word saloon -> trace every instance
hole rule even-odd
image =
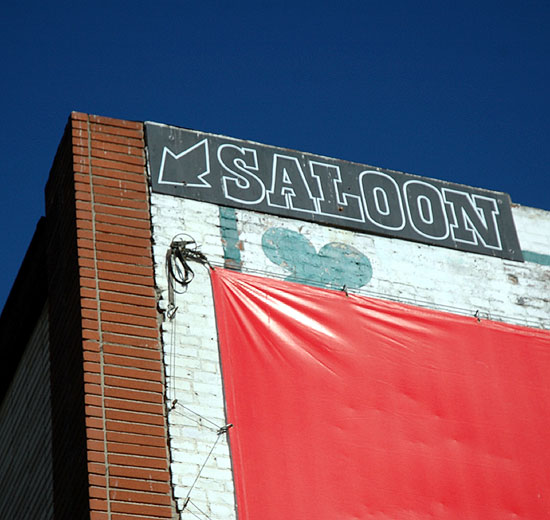
[[[153,123],[146,123],[146,138],[150,176],[154,192],[294,218],[337,227],[521,261],[522,257],[511,212],[510,199],[507,194],[468,187],[334,159]]]

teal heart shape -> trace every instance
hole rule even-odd
[[[350,288],[359,288],[367,284],[372,279],[372,265],[368,258],[355,248],[347,244],[335,242],[327,243],[317,252],[309,240],[300,233],[283,228],[270,228],[262,235],[262,248],[267,257],[274,263],[285,269],[290,274],[284,279],[317,286],[335,289]]]

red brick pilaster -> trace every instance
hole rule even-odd
[[[71,120],[77,251],[80,293],[87,462],[89,474],[89,502],[92,520],[123,520],[151,518],[173,518],[174,510],[170,482],[166,419],[163,394],[163,366],[153,273],[151,231],[142,123],[72,113]]]

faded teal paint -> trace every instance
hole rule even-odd
[[[224,267],[240,270],[242,266],[241,253],[240,247],[242,243],[239,239],[237,224],[236,212],[234,208],[220,206],[219,210],[220,228],[224,254]]]
[[[290,273],[285,280],[292,281],[298,281],[310,285],[340,289],[345,286],[349,288],[359,288],[367,284],[372,279],[372,267],[368,258],[355,248],[346,244],[333,242],[326,244],[317,252],[309,240],[300,233],[282,228],[271,228],[265,232],[262,238],[262,247],[267,257],[274,263],[282,267]]]
[[[524,250],[522,253],[525,261],[531,262],[546,266],[550,266],[550,255],[542,254]]]

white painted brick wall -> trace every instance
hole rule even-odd
[[[177,311],[174,318],[163,323],[163,336],[167,381],[167,396],[169,403],[178,400],[168,415],[171,453],[171,468],[176,501],[181,509],[191,487],[190,502],[181,514],[181,518],[207,518],[202,512],[214,519],[235,519],[234,493],[228,445],[225,434],[218,437],[216,429],[225,425],[225,416],[212,292],[207,268],[193,263],[195,278],[185,293],[176,295]],[[161,292],[160,305],[165,310],[167,306],[167,282],[165,274],[165,255],[173,238],[180,233],[187,233],[192,236],[209,259],[219,264],[223,261],[223,250],[219,229],[219,212],[217,206],[164,196],[153,195],[151,212],[154,232],[154,256],[156,283]],[[216,440],[217,444],[199,478],[197,476]]]
[[[549,212],[539,209],[516,205],[512,209],[514,219],[521,247],[526,250],[546,254],[550,254],[550,219]]]
[[[281,227],[301,233],[318,249],[331,241],[351,245],[369,258],[373,269],[373,279],[357,292],[472,315],[478,310],[482,318],[489,317],[515,323],[550,328],[550,267],[529,262],[520,263],[393,239],[361,234],[289,219],[240,210],[236,210],[238,237],[243,243],[241,254],[243,270],[278,277],[287,277],[287,271],[270,261],[261,247],[262,234],[268,229]],[[171,467],[176,497],[180,508],[217,437],[214,426],[193,414],[189,409],[219,426],[225,425],[223,397],[214,312],[209,276],[206,267],[192,264],[196,276],[186,293],[176,296],[177,313],[174,320],[164,322],[163,327],[168,399],[178,401],[169,414],[169,430],[172,459]],[[162,309],[167,308],[167,283],[165,273],[165,256],[172,239],[181,232],[191,235],[212,264],[223,265],[223,247],[218,206],[162,195],[152,194],[155,275]],[[192,502],[181,518],[194,518],[191,512],[206,519],[201,510],[214,520],[235,518],[234,494],[229,452],[226,437],[222,435],[190,496]],[[522,249],[550,256],[550,213],[525,207],[514,207],[513,212]]]

